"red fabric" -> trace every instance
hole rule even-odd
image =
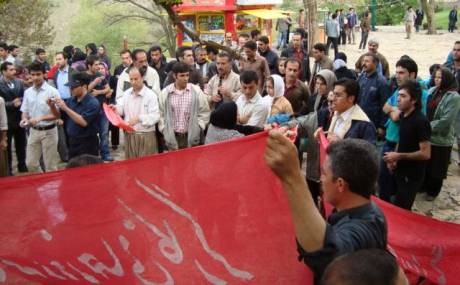
[[[0,179],[0,281],[6,278],[5,284],[30,284],[31,280],[46,284],[92,284],[81,276],[103,284],[154,284],[140,281],[142,279],[163,284],[169,277],[177,284],[210,284],[198,267],[228,284],[311,284],[311,274],[303,264],[298,262],[294,233],[286,199],[278,181],[265,164],[263,154],[265,149],[266,133],[233,141],[132,160],[36,175]],[[19,265],[27,273],[21,272],[15,264]],[[61,265],[67,275],[58,270]]]
[[[105,103],[103,103],[103,109],[107,118],[112,125],[116,126],[130,133],[134,132],[135,130],[124,121],[118,114]]]
[[[219,279],[231,284],[312,284],[311,272],[301,263],[297,262],[293,227],[285,196],[278,181],[266,166],[262,156],[265,148],[266,132],[252,136],[217,144],[132,160],[36,175],[0,178],[0,284],[29,284],[33,281],[44,284],[150,284],[173,280],[178,284],[207,284],[206,277],[218,284]],[[414,280],[419,276],[425,276],[429,280],[418,284],[457,284],[457,274],[460,270],[460,225],[438,221],[403,210],[374,199],[383,210],[388,221],[389,245],[406,271],[410,271]],[[200,268],[210,274],[205,277]]]

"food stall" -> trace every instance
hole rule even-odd
[[[217,42],[222,42],[226,32],[232,32],[235,41],[238,33],[248,33],[252,30],[256,29],[260,30],[262,34],[272,38],[272,20],[288,17],[280,10],[273,9],[274,5],[282,4],[282,0],[184,0],[182,4],[175,9],[180,15],[184,25],[200,33],[200,38],[204,40],[211,40]],[[192,40],[178,28],[177,35],[177,42],[178,46],[193,44]]]

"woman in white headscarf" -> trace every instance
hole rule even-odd
[[[266,86],[267,96],[263,97],[263,101],[269,109],[269,117],[278,114],[282,113],[287,114],[293,114],[293,110],[291,105],[289,101],[284,97],[285,88],[284,81],[282,77],[278,75],[272,75],[267,81]]]

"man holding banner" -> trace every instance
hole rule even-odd
[[[69,142],[69,159],[82,154],[88,154],[98,156],[99,152],[98,125],[100,109],[99,101],[88,92],[88,86],[91,81],[91,77],[84,72],[73,74],[70,81],[65,85],[71,88],[72,98],[67,100],[67,104],[63,99],[59,98],[55,100],[55,104],[49,105],[54,112],[58,112],[57,107],[61,110],[63,114],[67,119],[66,131]]]
[[[379,160],[374,146],[364,140],[348,139],[332,143],[327,149],[327,154],[321,178],[325,199],[337,210],[325,221],[316,207],[310,194],[304,178],[298,165],[297,150],[294,144],[279,131],[270,131],[265,154],[265,159],[268,165],[274,173],[280,179],[290,207],[296,235],[300,256],[315,274],[315,284],[319,281],[327,265],[335,258],[341,255],[362,249],[371,248],[386,249],[387,243],[387,227],[385,218],[379,207],[369,200],[374,192],[378,173]]]

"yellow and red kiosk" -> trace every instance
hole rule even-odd
[[[176,10],[180,16],[185,26],[199,32],[202,40],[211,40],[217,42],[223,41],[226,32],[231,32],[236,39],[236,35],[243,32],[248,33],[252,30],[256,29],[260,30],[262,34],[271,38],[272,34],[272,20],[287,17],[284,11],[273,9],[275,5],[282,4],[282,0],[184,0],[182,4],[177,7]],[[177,35],[177,42],[178,46],[193,44],[192,40],[178,28]]]

